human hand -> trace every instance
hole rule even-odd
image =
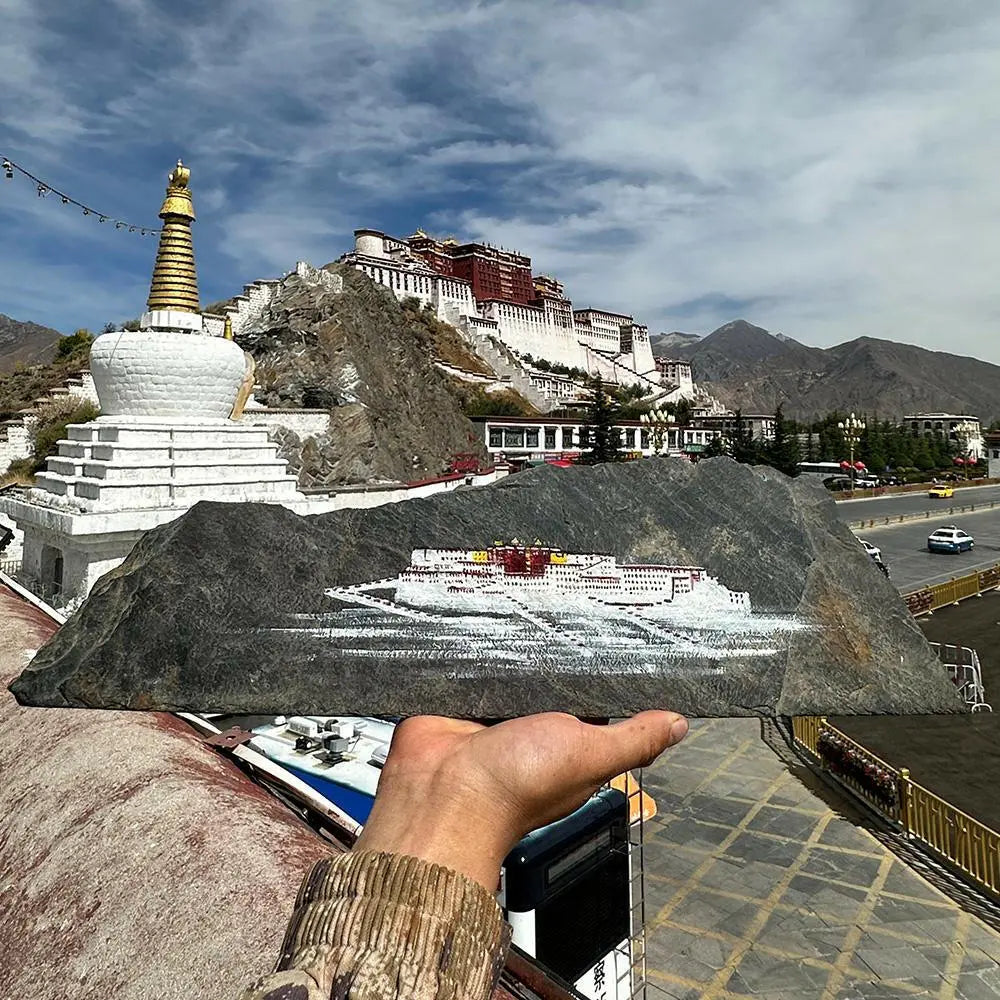
[[[647,711],[610,726],[591,725],[566,714],[546,713],[507,721],[488,727],[477,723],[432,716],[412,717],[397,725],[372,810],[354,850],[380,851],[413,856],[458,871],[494,892],[503,859],[520,838],[532,830],[570,814],[615,774],[650,764],[664,749],[679,742],[687,732],[687,720],[673,712]]]

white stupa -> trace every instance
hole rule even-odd
[[[90,364],[101,406],[101,416],[86,424],[72,426],[25,499],[3,499],[0,503],[24,533],[22,578],[60,605],[87,594],[99,577],[122,562],[143,532],[177,517],[199,500],[273,502],[299,507],[304,498],[264,428],[235,423],[253,387],[253,361],[232,341],[228,321],[222,338],[206,335],[200,309],[191,231],[194,214],[189,184],[190,171],[178,161],[169,181],[160,216],[163,222],[148,303],[138,331],[118,331],[100,335],[92,346]]]

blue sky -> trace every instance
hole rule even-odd
[[[575,303],[630,311],[653,329],[706,332],[737,316],[819,347],[870,334],[1000,362],[1000,227],[1000,6],[993,0],[864,0],[633,0],[626,2],[391,0],[171,0],[2,0],[0,152],[96,209],[141,225],[155,224],[167,172],[179,155],[192,168],[199,270],[204,303],[236,293],[247,280],[280,275],[302,258],[321,265],[349,249],[356,226],[487,239],[532,255],[536,269],[562,278]],[[0,312],[68,330],[136,316],[143,308],[156,241],[115,231],[35,193],[24,179],[0,182]]]

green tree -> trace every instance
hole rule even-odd
[[[607,391],[600,379],[595,378],[588,380],[588,395],[584,425],[586,450],[581,457],[581,462],[588,464],[618,461],[622,457],[619,450],[620,440],[620,432],[615,425],[619,417],[620,405],[615,397]]]
[[[79,328],[74,334],[61,338],[56,346],[55,357],[56,362],[87,356],[94,339],[90,331],[84,328]]]
[[[707,445],[704,453],[704,457],[708,458],[725,456],[727,453],[727,440],[724,435],[720,434],[712,438]]]
[[[794,430],[794,424],[786,420],[783,413],[783,407],[779,404],[775,411],[774,438],[763,447],[761,457],[768,464],[789,476],[795,476],[798,472],[798,464],[800,460],[800,453],[798,440]]]
[[[757,464],[761,458],[760,450],[753,438],[752,427],[744,420],[741,410],[737,408],[732,431],[728,434],[729,452],[735,461],[745,464]]]

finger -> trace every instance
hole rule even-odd
[[[644,711],[630,718],[606,727],[595,728],[593,737],[588,742],[588,761],[596,780],[604,781],[629,769],[648,766],[667,748],[681,741],[688,731],[687,719],[675,713],[664,711]]]

